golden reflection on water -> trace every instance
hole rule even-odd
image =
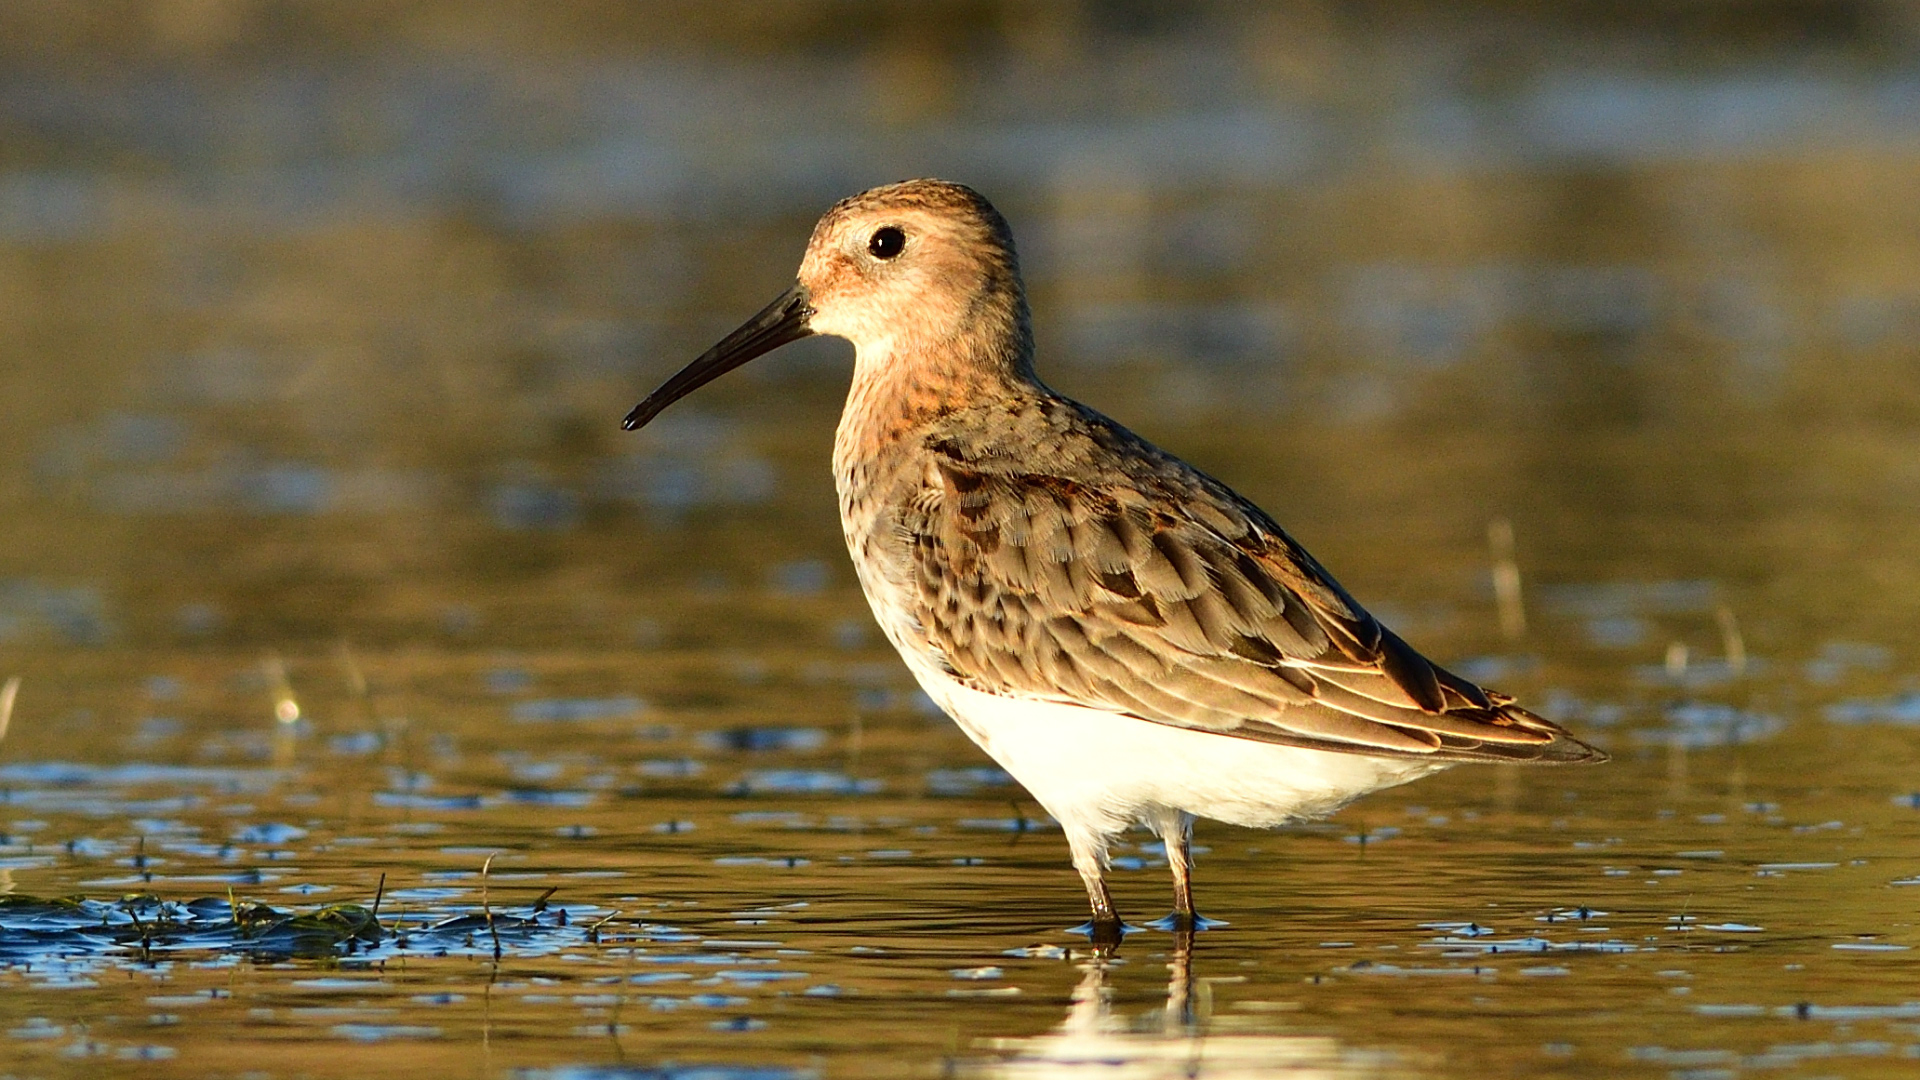
[[[1662,22],[1515,4],[1468,16],[1402,4],[1285,10],[1090,4],[864,12],[823,5],[479,13],[437,2],[356,13],[246,3],[137,5],[139,19],[78,19],[62,4],[0,9],[0,818],[0,1056],[38,1073],[748,1078],[1084,1072],[1112,1075],[1904,1075],[1918,1046],[1915,597],[1920,595],[1920,294],[1911,28],[1845,7],[1675,7]],[[1056,831],[923,701],[871,625],[842,552],[825,462],[847,358],[833,343],[805,343],[725,380],[636,437],[616,429],[624,408],[780,284],[819,209],[847,191],[921,172],[975,182],[1009,214],[1023,247],[1046,377],[1253,496],[1421,650],[1528,701],[1614,752],[1612,766],[1573,774],[1461,769],[1274,835],[1201,826],[1197,889],[1219,928],[1184,953],[1153,932],[1096,961],[1066,932],[1083,904]],[[330,959],[245,954],[212,937],[132,947],[86,928],[29,925],[24,897],[226,899],[300,909],[381,899],[382,943]],[[1150,844],[1122,852],[1114,889],[1135,923],[1166,910],[1165,870]],[[502,950],[422,928],[485,910],[523,918],[550,888],[548,920]]]
[[[1278,1076],[1354,1080],[1419,1075],[1393,1054],[1355,1052],[1329,1036],[1255,1033],[1230,1017],[1212,1017],[1212,983],[1193,981],[1191,944],[1178,942],[1167,959],[1166,1001],[1159,1009],[1132,1015],[1115,1010],[1108,958],[1088,957],[1076,965],[1083,975],[1072,991],[1067,1018],[1045,1035],[982,1040],[980,1046],[1002,1056],[964,1070],[962,1074],[1022,1079],[1097,1076],[1137,1079],[1184,1077],[1218,1080]],[[1286,1003],[1246,1002],[1250,1005],[1281,1005]]]

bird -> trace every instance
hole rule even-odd
[[[1097,943],[1115,944],[1126,930],[1104,881],[1110,845],[1140,823],[1161,837],[1174,883],[1174,912],[1153,925],[1188,932],[1212,925],[1193,908],[1190,845],[1196,817],[1263,828],[1326,816],[1359,796],[1465,763],[1595,763],[1608,756],[1547,719],[1426,659],[1370,614],[1268,514],[1218,480],[1043,382],[1035,370],[1031,316],[1010,225],[983,195],[960,183],[920,178],[873,188],[832,205],[813,230],[792,287],[644,398],[622,421],[633,431],[697,388],[779,346],[813,334],[840,336],[854,345],[853,375],[831,452],[840,516],[856,575],[880,627],[924,692],[1060,825],[1093,913],[1081,930]]]

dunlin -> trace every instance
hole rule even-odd
[[[1607,757],[1552,723],[1428,661],[1375,619],[1263,511],[1222,484],[1111,420],[1047,387],[1035,374],[1029,312],[1009,225],[979,193],[951,182],[916,180],[876,188],[834,205],[816,225],[792,288],[645,398],[623,422],[635,430],[696,388],[774,348],[812,333],[844,337],[856,347],[852,383],[832,455],[843,527],[857,575],[881,628],[926,692],[1060,823],[1090,898],[1095,938],[1115,941],[1122,928],[1103,879],[1109,843],[1137,821],[1163,838],[1176,889],[1170,927],[1194,928],[1188,839],[1196,816],[1260,828],[1325,815],[1363,794],[1465,762],[1594,763]]]

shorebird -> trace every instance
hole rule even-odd
[[[1137,822],[1162,837],[1176,892],[1169,928],[1205,926],[1192,905],[1190,835],[1196,816],[1259,828],[1326,815],[1364,794],[1465,762],[1596,763],[1607,756],[1539,716],[1430,662],[1377,621],[1266,513],[1219,482],[1092,409],[1051,390],[1035,373],[1029,310],[1009,225],[981,194],[958,184],[924,178],[875,188],[834,205],[816,225],[792,287],[635,406],[622,425],[633,431],[700,386],[778,346],[815,333],[845,337],[855,346],[854,373],[831,455],[843,528],[857,576],[879,624],[924,691],[1060,824],[1091,902],[1093,938],[1115,942],[1123,930],[1103,877],[1110,842]]]

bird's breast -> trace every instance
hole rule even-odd
[[[858,581],[884,634],[911,666],[933,663],[914,602],[910,545],[898,524],[913,485],[904,482],[903,474],[912,464],[893,455],[846,454],[835,448],[835,479],[843,532]]]

